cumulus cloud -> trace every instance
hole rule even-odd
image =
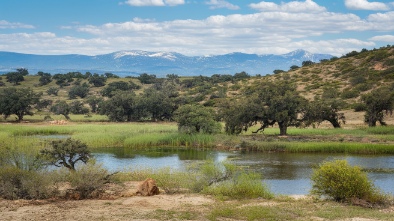
[[[17,28],[24,29],[33,29],[36,28],[32,25],[25,24],[16,22],[9,22],[5,20],[0,20],[0,29],[19,29]]]
[[[240,7],[236,5],[230,3],[224,0],[209,0],[211,1],[205,3],[208,5],[212,5],[209,7],[212,9],[222,8],[226,8],[232,10],[236,10],[240,9]]]
[[[366,0],[345,0],[345,6],[350,9],[357,10],[390,10],[390,8],[389,4],[387,4],[380,2],[369,2]]]
[[[386,42],[390,42],[390,43],[394,42],[394,35],[383,35],[379,36],[375,36],[369,39],[369,40],[374,41]]]
[[[125,4],[133,6],[173,6],[185,4],[185,1],[183,0],[126,0],[128,1],[124,2]]]
[[[50,32],[30,33],[0,34],[0,51],[15,51],[33,53],[54,54],[61,53],[100,54],[129,49],[155,51],[174,51],[188,55],[221,54],[236,52],[267,54],[282,54],[297,49],[304,49],[312,52],[325,53],[340,55],[363,48],[375,47],[375,41],[388,39],[393,42],[390,37],[384,36],[385,31],[391,34],[394,30],[394,12],[378,13],[372,14],[364,19],[354,14],[328,12],[325,8],[314,6],[312,0],[298,3],[312,3],[310,7],[316,9],[301,12],[288,9],[290,3],[274,4],[265,4],[265,8],[271,7],[271,10],[248,14],[217,15],[198,20],[191,19],[163,21],[148,19],[135,18],[130,21],[97,25],[88,25],[74,24],[63,28],[67,28],[67,33],[74,31],[84,33],[80,37],[60,36]],[[377,31],[384,33],[380,35],[366,40],[348,38],[342,38],[341,33],[360,33],[361,37],[365,31]],[[324,37],[327,35],[339,38],[331,40],[309,40]],[[315,12],[320,10],[320,14]]]
[[[313,13],[313,12],[317,13],[326,11],[326,7],[320,6],[313,1],[311,0],[307,0],[303,2],[298,1],[294,1],[286,3],[276,4],[277,3],[263,1],[259,3],[253,3],[249,5],[249,7],[256,10],[268,12],[272,11],[289,12],[304,12]]]

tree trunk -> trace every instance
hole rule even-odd
[[[329,119],[328,121],[331,123],[334,128],[341,128],[341,126],[339,122],[337,121],[339,120],[333,119]]]
[[[63,116],[67,119],[65,120],[70,120],[70,118],[67,114],[63,114]]]
[[[287,135],[287,125],[283,122],[278,122],[279,127],[280,131],[280,135],[282,136]]]

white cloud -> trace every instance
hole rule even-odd
[[[210,5],[212,6],[209,8],[213,9],[222,8],[226,8],[232,10],[236,10],[240,9],[240,7],[236,5],[230,3],[224,0],[211,0],[205,4]]]
[[[9,22],[5,20],[0,20],[0,29],[16,29],[20,28],[25,29],[33,29],[36,28],[32,25],[25,24],[16,22]]]
[[[280,12],[306,12],[311,13],[315,12],[317,13],[326,11],[326,7],[320,6],[313,1],[311,0],[307,0],[304,2],[296,1],[292,1],[287,3],[283,3],[283,2],[279,5],[275,3],[263,1],[259,3],[253,3],[249,5],[250,8],[255,9],[260,11],[271,12],[269,11],[275,12],[273,11]]]
[[[295,13],[286,11],[288,6],[271,4],[271,8],[276,6],[280,9],[250,14],[215,15],[199,20],[186,19],[182,20],[160,21],[148,19],[135,18],[130,21],[115,23],[108,23],[100,25],[85,25],[75,24],[61,28],[67,29],[67,33],[82,32],[81,37],[60,36],[50,32],[31,33],[0,34],[0,51],[14,51],[30,53],[55,54],[76,53],[94,55],[129,49],[155,51],[174,51],[188,55],[221,54],[237,52],[264,54],[281,54],[300,48],[314,52],[341,55],[353,50],[374,47],[379,36],[365,40],[363,36],[365,32],[373,33],[375,31],[390,33],[394,33],[394,12],[372,14],[365,19],[350,13],[346,14],[323,11],[316,13],[319,9]],[[343,33],[350,33],[359,35],[361,39],[345,38],[341,37]],[[317,37],[326,39],[318,42]],[[267,9],[270,4],[266,4]]]
[[[357,10],[390,10],[390,9],[389,5],[381,2],[369,2],[366,0],[345,0],[345,6],[350,9]]]
[[[386,42],[393,43],[394,41],[394,35],[382,35],[380,36],[375,36],[369,39],[369,40],[374,41]]]
[[[185,1],[183,0],[165,0],[165,3],[168,5],[172,6],[185,4]]]
[[[127,1],[123,3],[126,4],[133,6],[173,6],[185,4],[185,1],[183,0],[127,0]]]

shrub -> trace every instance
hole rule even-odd
[[[269,199],[273,197],[272,193],[268,190],[266,186],[262,183],[260,175],[256,173],[243,171],[238,173],[232,178],[228,180],[212,185],[208,187],[203,190],[204,193],[210,194],[221,197],[228,197],[233,199],[256,198],[260,197],[264,198]]]
[[[111,175],[107,170],[102,168],[101,165],[97,165],[95,162],[91,162],[85,165],[84,165],[73,173],[72,170],[69,174],[69,180],[72,186],[77,193],[79,193],[80,199],[90,198],[97,197],[103,190],[104,185],[110,182]]]
[[[47,198],[54,195],[55,191],[53,187],[53,182],[52,182],[48,173],[42,173],[34,171],[28,171],[17,168],[17,167],[8,166],[0,168],[0,196],[6,199],[42,199]]]
[[[53,87],[51,87],[46,91],[48,95],[51,95],[58,96],[59,88]]]
[[[368,178],[366,173],[362,171],[360,167],[354,166],[350,166],[346,160],[338,160],[330,162],[324,162],[319,168],[314,170],[311,179],[313,183],[311,194],[321,196],[325,196],[340,202],[348,202],[355,198],[358,199],[364,200],[371,203],[381,203],[384,201],[384,197],[374,186]]]

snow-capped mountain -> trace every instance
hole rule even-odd
[[[314,62],[318,62],[323,59],[328,59],[333,56],[326,54],[315,54],[302,50],[298,50],[282,55],[274,55],[270,54],[266,55],[248,54],[236,52],[222,55],[200,56],[186,56],[179,53],[171,52],[152,52],[136,50],[120,51],[113,53],[93,56],[79,55],[43,55],[25,54],[9,52],[0,52],[0,73],[4,73],[9,72],[21,67],[27,68],[32,75],[40,71],[48,72],[52,74],[61,73],[66,73],[72,71],[99,73],[111,72],[120,76],[138,75],[142,73],[154,74],[160,77],[169,74],[176,74],[180,76],[195,76],[200,75],[209,76],[215,74],[234,74],[244,71],[251,75],[259,74],[264,75],[272,73],[274,69],[288,70],[290,66],[295,65],[301,66],[303,61],[310,60]]]

